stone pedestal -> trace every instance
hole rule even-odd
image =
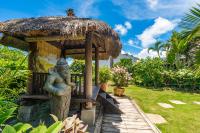
[[[37,103],[36,105],[22,106],[21,105],[18,111],[18,119],[21,121],[28,122],[32,120],[36,115],[35,115],[38,110],[39,106]]]
[[[94,106],[90,109],[82,109],[81,114],[81,120],[88,124],[88,125],[92,125],[90,126],[94,125],[95,121],[96,110],[96,106]]]

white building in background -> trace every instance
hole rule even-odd
[[[135,62],[140,59],[136,57],[127,53],[123,53],[125,54],[121,54],[115,59],[113,59],[113,64],[114,64],[120,61],[120,59],[125,59],[123,58],[128,59],[132,59],[133,62]],[[112,63],[112,58],[107,59],[109,60],[101,60],[99,61],[100,67],[101,67],[105,66],[110,67]]]

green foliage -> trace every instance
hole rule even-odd
[[[132,75],[134,83],[140,85],[152,87],[162,87],[167,86],[172,87],[178,89],[193,91],[199,91],[200,89],[200,76],[193,70],[189,68],[174,70],[173,68],[172,70],[166,67],[165,66],[165,62],[158,58],[152,58],[154,59],[148,58],[146,59],[144,59],[138,62],[133,65],[133,71]]]
[[[81,60],[74,60],[72,64],[70,66],[71,72],[74,73],[83,73],[85,68],[85,61]]]
[[[13,114],[17,107],[17,105],[11,102],[7,101],[1,97],[0,98],[0,126],[2,123],[3,125],[5,121],[6,123],[6,119],[7,120],[12,117],[13,117]]]
[[[107,67],[102,67],[101,69],[100,67],[99,73],[99,77],[100,83],[107,83],[111,78],[111,73],[109,68]]]
[[[114,66],[118,66],[125,67],[128,71],[130,74],[132,71],[132,66],[133,64],[132,59],[122,58],[124,59],[120,59],[120,61],[114,64]]]
[[[138,62],[136,62],[133,66],[133,74],[132,72],[133,81],[137,84],[147,86],[153,86],[157,87],[161,85],[162,85],[163,80],[162,75],[162,73],[164,69],[163,65],[164,65],[163,61],[159,58],[155,58],[151,59],[152,58],[146,58],[148,59],[143,59]]]
[[[153,47],[148,48],[148,52],[151,50],[156,51],[158,55],[159,59],[160,57],[160,51],[164,46],[162,42],[161,41],[157,41],[154,45]]]
[[[192,70],[188,69],[179,69],[178,71],[174,71],[170,70],[166,71],[166,69],[163,73],[164,81],[163,85],[171,87],[175,87],[183,90],[186,89],[184,90],[195,91],[199,91],[200,87],[200,76],[195,74],[197,73],[196,72]]]
[[[15,100],[18,98],[19,94],[24,93],[26,89],[25,88],[29,72],[27,69],[27,55],[21,51],[19,50],[13,49],[0,45],[0,96],[2,95],[8,100]]]

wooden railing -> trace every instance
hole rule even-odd
[[[85,96],[84,81],[84,75],[82,74],[71,74],[71,83],[72,81],[75,85],[74,91],[72,91],[72,96],[84,97]]]
[[[32,84],[31,95],[48,95],[48,92],[44,90],[43,89],[45,83],[48,75],[48,73],[34,73],[36,72],[32,73]],[[71,74],[71,83],[72,81],[75,85],[75,87],[73,91],[72,92],[72,96],[77,97],[83,97],[85,96],[84,83],[84,78],[83,74]]]

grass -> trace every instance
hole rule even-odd
[[[125,95],[129,96],[130,98],[135,100],[136,102],[145,113],[151,113],[158,114],[164,117],[167,121],[167,123],[163,124],[158,124],[157,127],[164,133],[200,133],[200,105],[193,104],[193,101],[200,101],[200,94],[196,94],[180,92],[171,90],[157,90],[149,89],[141,87],[133,86],[128,86],[125,91]],[[156,103],[163,102],[172,104],[175,107],[172,109],[165,109],[161,107]],[[170,103],[169,100],[180,100],[186,103],[185,105],[178,105]],[[108,92],[112,92],[112,87],[108,88]]]

